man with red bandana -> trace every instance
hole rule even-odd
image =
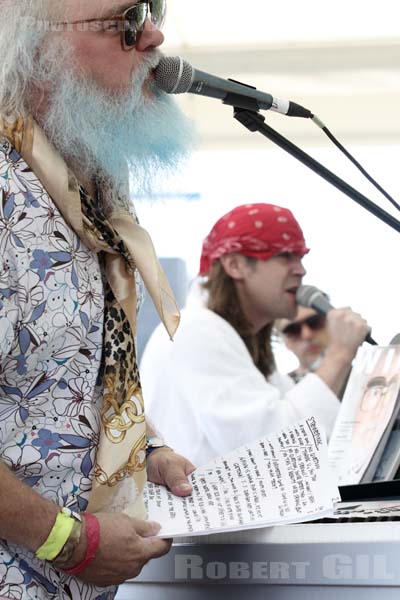
[[[184,454],[198,466],[243,444],[277,430],[304,417],[315,415],[330,434],[339,406],[338,394],[348,373],[353,357],[369,330],[366,322],[348,308],[332,310],[327,317],[330,333],[330,342],[319,368],[296,385],[290,378],[277,372],[271,345],[271,336],[274,320],[283,318],[294,319],[297,309],[296,292],[305,274],[301,259],[308,251],[299,225],[289,210],[269,204],[248,204],[234,209],[218,220],[203,243],[199,274],[205,278],[202,285],[207,293],[206,308],[185,311],[179,331],[173,345],[158,327],[145,349],[141,370],[149,417],[169,445]]]

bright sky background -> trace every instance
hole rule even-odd
[[[321,2],[321,0],[287,0],[283,2],[272,2],[265,0],[254,0],[250,3],[243,0],[219,0],[207,3],[190,0],[169,0],[165,34],[169,46],[213,46],[242,45],[281,42],[342,40],[346,39],[355,40],[363,38],[397,37],[399,33],[399,0],[335,0],[335,2]]]

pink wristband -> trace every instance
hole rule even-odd
[[[94,559],[99,546],[100,536],[100,527],[99,522],[96,516],[90,513],[84,512],[83,516],[85,520],[85,532],[87,540],[87,548],[85,558],[73,568],[64,570],[65,573],[69,575],[78,575],[84,571]]]

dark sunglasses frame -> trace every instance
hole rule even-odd
[[[117,27],[121,34],[121,43],[123,50],[130,51],[134,49],[137,43],[139,35],[144,29],[147,20],[151,15],[151,22],[160,30],[164,23],[166,14],[166,0],[139,0],[137,3],[128,8],[120,15],[103,18],[96,18],[84,20],[58,23],[58,25],[75,25],[87,23],[120,23],[121,25]]]
[[[301,335],[302,329],[304,325],[313,331],[317,331],[321,330],[325,327],[326,323],[326,315],[320,314],[316,314],[308,317],[300,321],[290,323],[282,330],[282,334],[290,338],[294,339],[298,339]]]

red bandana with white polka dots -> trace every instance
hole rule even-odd
[[[243,205],[235,208],[218,220],[203,243],[200,265],[200,275],[205,275],[209,272],[214,261],[227,254],[234,253],[265,260],[282,253],[288,252],[303,257],[309,250],[305,244],[304,236],[300,227],[290,210],[278,206],[261,203]]]

